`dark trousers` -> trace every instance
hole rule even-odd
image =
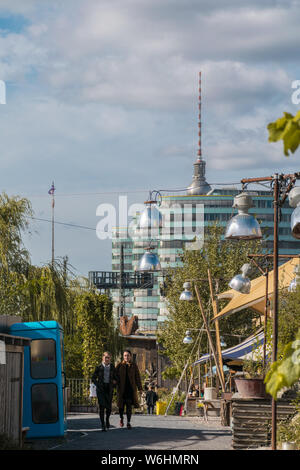
[[[129,424],[131,419],[132,413],[132,400],[124,399],[123,402],[123,407],[121,408],[119,408],[120,419],[123,420],[125,405],[126,407],[126,411],[127,421]]]
[[[154,412],[154,405],[148,405],[147,410],[148,408],[148,414],[153,414]]]
[[[99,395],[98,399],[99,407],[99,414],[102,428],[103,427],[105,427],[105,409],[106,411],[106,425],[110,424],[109,423],[109,418],[111,414],[111,404],[109,388],[109,384],[104,384],[104,397]],[[104,405],[105,402],[105,407]]]

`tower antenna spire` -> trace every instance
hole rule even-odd
[[[198,156],[198,160],[202,160],[201,137],[202,139],[201,126],[201,70],[199,73],[199,100],[198,107],[199,105],[198,128],[199,128],[198,133],[198,150],[197,154]]]

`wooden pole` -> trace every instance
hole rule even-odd
[[[197,286],[195,284],[195,290],[199,305],[205,328],[207,332],[209,343],[216,365],[217,373],[222,384],[222,377],[219,365],[217,358],[216,352],[211,335],[209,327],[204,311],[199,291]]]
[[[276,362],[277,358],[278,327],[278,237],[279,193],[279,175],[275,173],[274,182],[274,224],[273,247],[273,329],[272,333],[273,337],[273,341],[272,362]],[[276,401],[272,396],[272,431],[271,436],[272,446],[272,450],[276,450],[277,443],[277,439],[276,435],[277,431],[277,405]]]
[[[222,354],[221,347],[220,336],[219,323],[217,319],[215,322],[216,336],[216,340],[217,352],[220,370],[221,372],[222,380],[220,381],[222,390],[222,392],[225,392],[225,380],[223,366]],[[214,317],[216,317],[218,313],[218,309],[216,300],[214,295],[212,281],[210,270],[208,268],[208,275],[210,291]]]
[[[269,271],[269,267],[267,266],[265,275],[266,279],[266,286],[265,303],[264,322],[264,334],[263,353],[263,376],[265,376],[266,360],[266,351],[267,337],[266,339],[267,334],[267,330],[268,310],[269,303],[268,294],[268,283]]]
[[[52,189],[52,255],[51,257],[52,267],[54,267],[54,262],[55,258],[54,251],[54,209],[55,205],[54,192],[54,181],[52,184],[53,191]]]

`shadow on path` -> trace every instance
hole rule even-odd
[[[112,428],[106,432],[101,432],[98,415],[76,416],[68,417],[68,432],[66,438],[59,440],[47,440],[47,449],[60,450],[133,450],[137,449],[150,450],[231,450],[231,429],[220,427],[219,423],[206,425],[197,421],[175,416],[151,416],[135,415],[132,419],[132,429],[128,430],[125,423],[124,429],[119,427],[119,418],[116,414],[111,417]],[[37,439],[33,445],[34,450],[40,448]]]

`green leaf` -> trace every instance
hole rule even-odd
[[[274,122],[268,124],[267,128],[269,132],[269,142],[276,142],[282,139],[284,146],[284,154],[289,157],[289,152],[294,153],[297,149],[300,144],[300,111],[298,111],[295,117],[292,114],[284,112],[284,116],[278,119]]]
[[[282,359],[274,363],[271,367],[265,379],[266,387],[266,391],[270,394],[276,399],[279,392],[283,387],[290,387],[299,380],[300,376],[300,330],[299,330],[295,341],[290,342],[285,348]]]

